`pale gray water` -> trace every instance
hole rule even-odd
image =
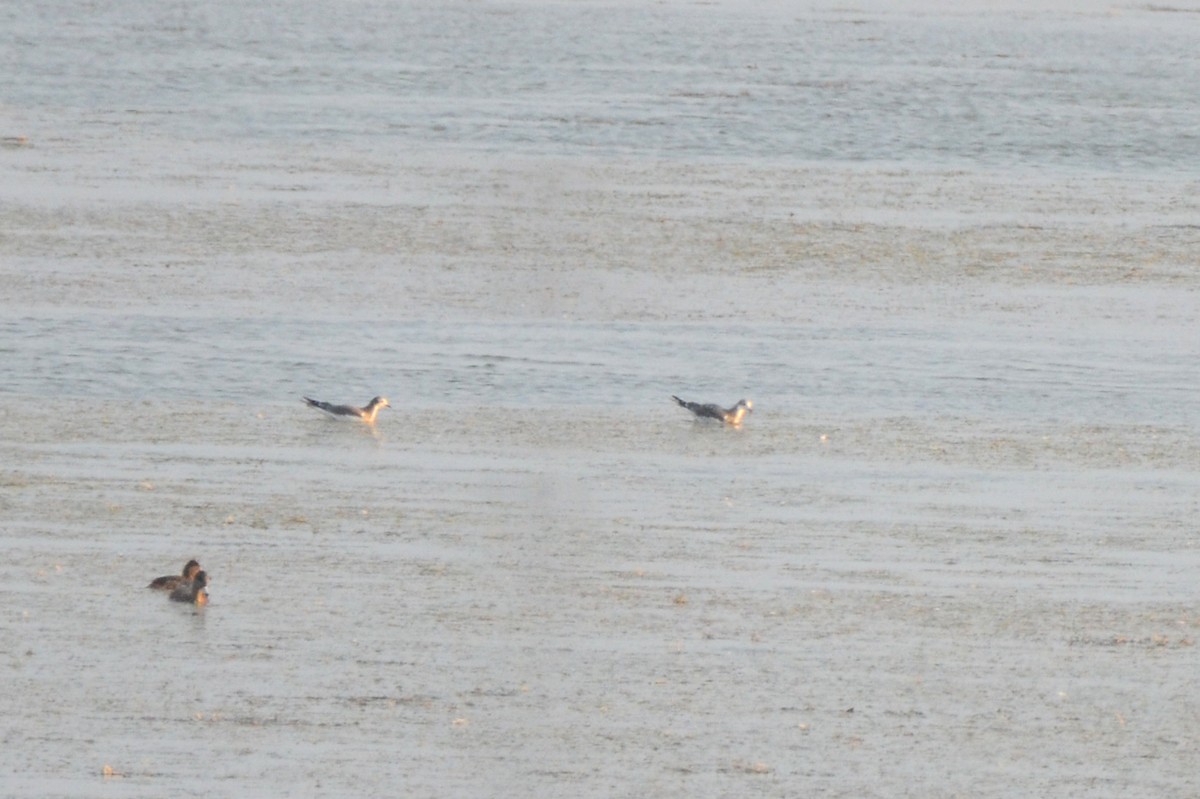
[[[510,796],[1195,796],[1200,708],[1195,699],[1200,490],[1200,326],[1197,8],[1104,4],[913,6],[899,12],[881,4],[234,3],[12,3],[0,8],[0,455],[1,794],[5,796],[317,795]],[[212,606],[198,613],[142,588],[196,556],[212,575]],[[694,423],[669,394],[725,403],[749,395],[757,407],[741,431]],[[300,394],[359,404],[378,392],[392,398],[375,433],[303,407]]]
[[[767,3],[663,4],[561,3],[331,3],[302,0],[246,7],[230,3],[9,3],[2,42],[12,79],[6,93],[16,114],[41,127],[62,111],[74,112],[93,136],[128,128],[184,139],[264,139],[343,146],[348,140],[391,151],[469,145],[491,152],[652,154],[660,156],[916,163],[1174,172],[1197,151],[1200,123],[1193,87],[1200,83],[1200,65],[1194,57],[1195,20],[1185,3],[1155,6],[1101,2],[1069,3],[1038,13],[1014,3],[920,4],[899,12],[888,4]]]

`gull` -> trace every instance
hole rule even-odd
[[[344,416],[356,416],[369,425],[374,425],[379,410],[386,407],[390,407],[388,400],[381,396],[375,396],[363,408],[347,405],[336,405],[306,397],[301,398],[310,406],[325,411],[333,415]]]
[[[200,564],[195,560],[189,560],[184,566],[180,575],[170,575],[157,578],[146,587],[161,590],[173,590],[178,587],[184,585],[190,585],[196,575],[200,570]]]
[[[752,410],[754,404],[749,400],[741,399],[730,408],[725,409],[716,404],[703,404],[684,400],[672,394],[672,399],[682,407],[689,410],[700,418],[710,418],[718,420],[735,427],[739,427],[746,414]]]

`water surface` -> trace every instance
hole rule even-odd
[[[1197,127],[1194,8],[1103,4],[845,5],[465,3],[112,3],[12,3],[0,10],[0,287],[0,649],[6,653],[0,791],[5,795],[795,796],[1194,796],[1198,438]],[[142,586],[193,556],[213,575],[211,606],[175,606]],[[380,392],[392,398],[375,431],[307,409],[300,395],[357,404]],[[742,430],[695,423],[670,397],[756,404]]]

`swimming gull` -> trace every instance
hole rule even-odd
[[[703,404],[684,400],[672,394],[672,399],[676,401],[680,406],[689,410],[700,418],[712,418],[733,426],[739,426],[746,415],[753,407],[753,403],[746,399],[741,399],[730,408],[725,409],[716,404]]]
[[[391,406],[385,397],[379,396],[374,397],[363,408],[349,405],[337,405],[313,399],[305,396],[303,400],[309,405],[334,415],[345,416],[356,416],[369,425],[374,425],[379,410]]]

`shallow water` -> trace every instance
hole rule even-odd
[[[0,11],[0,51],[11,74],[0,120],[0,180],[0,601],[0,651],[6,652],[0,794],[58,796],[202,794],[585,796],[1193,796],[1197,792],[1195,666],[1200,357],[1192,11],[1128,6],[910,8],[757,5],[397,4],[234,4],[13,4]],[[178,606],[142,587],[195,556],[213,577],[209,608]],[[375,431],[307,409],[299,396],[359,403],[380,392],[392,398]],[[756,404],[742,430],[694,422],[669,396]]]

